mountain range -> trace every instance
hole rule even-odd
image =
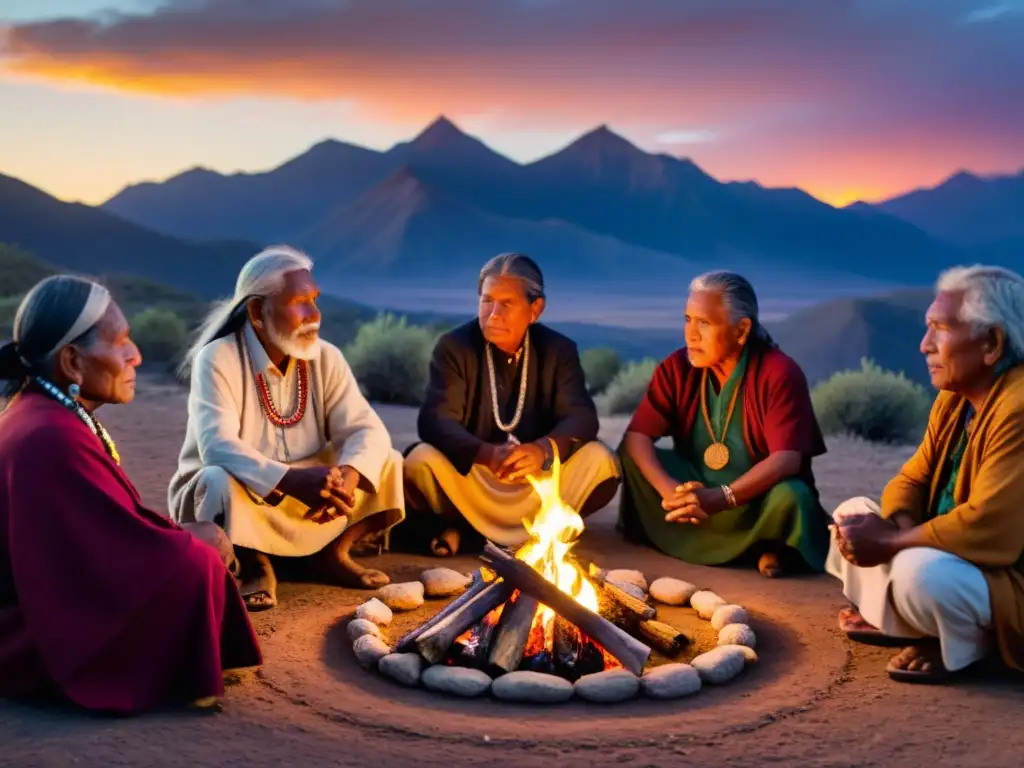
[[[84,273],[117,273],[141,276],[209,297],[231,293],[240,267],[256,252],[254,244],[240,241],[191,242],[172,237],[130,222],[104,210],[81,204],[63,202],[17,179],[0,174],[0,241],[19,246],[41,259],[65,270]]]
[[[916,190],[890,199],[874,206],[881,211],[909,222],[935,237],[963,246],[1007,247],[1024,239],[1024,168],[1018,174],[983,177],[962,170],[935,187]]]
[[[442,116],[413,139],[383,152],[329,140],[266,172],[225,175],[197,167],[164,181],[130,185],[104,203],[101,210],[167,235],[192,240],[239,239],[255,243],[290,242],[310,250],[324,274],[339,280],[462,281],[474,275],[486,258],[501,251],[518,250],[533,254],[549,274],[568,280],[607,284],[628,278],[638,285],[681,284],[697,270],[717,265],[741,269],[756,278],[819,276],[842,282],[895,286],[927,283],[944,266],[974,259],[979,238],[948,240],[899,214],[905,202],[837,209],[798,189],[770,189],[753,182],[720,182],[687,159],[645,152],[602,125],[559,151],[525,166],[507,159]],[[1024,262],[1019,242],[1003,244],[1014,265]],[[924,194],[946,196],[942,189]]]

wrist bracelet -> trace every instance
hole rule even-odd
[[[721,489],[724,495],[729,508],[734,508],[738,506],[735,494],[729,485],[722,485]]]

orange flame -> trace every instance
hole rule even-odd
[[[568,556],[584,528],[583,520],[577,512],[566,505],[560,495],[560,462],[556,454],[550,475],[540,480],[528,475],[528,480],[541,499],[541,509],[531,521],[522,521],[531,538],[516,552],[516,557],[528,564],[545,578],[585,607],[596,612],[598,608],[598,596],[592,584],[578,567]],[[554,611],[542,604],[534,621],[542,628],[545,645],[549,645],[553,636]]]

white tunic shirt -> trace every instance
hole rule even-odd
[[[337,347],[321,339],[319,355],[308,364],[310,390],[304,417],[292,427],[277,427],[265,414],[254,374],[263,373],[276,412],[286,418],[295,412],[297,401],[297,361],[291,359],[283,373],[272,363],[247,320],[239,347],[235,333],[215,341],[200,350],[193,363],[186,435],[177,470],[167,493],[172,517],[181,522],[210,518],[219,512],[225,515],[225,529],[234,543],[273,554],[300,555],[315,553],[358,519],[379,511],[394,512],[392,525],[402,518],[401,461],[394,450],[385,425],[364,397],[345,358]],[[307,508],[291,497],[272,507],[261,502],[272,493],[291,466],[350,465],[372,486],[372,493],[358,493],[353,515],[322,524],[304,519]],[[230,489],[202,487],[216,485],[225,472],[234,481]],[[211,467],[223,470],[219,475],[208,471]]]

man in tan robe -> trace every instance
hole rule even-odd
[[[236,548],[243,567],[243,593],[252,611],[276,605],[276,580],[268,556],[302,557],[316,554],[317,569],[332,580],[354,587],[375,588],[389,582],[385,573],[359,566],[349,554],[358,538],[387,531],[404,517],[401,455],[393,449],[386,427],[367,401],[339,348],[319,338],[318,291],[307,256],[284,246],[259,253],[241,271],[234,298],[212,311],[185,363],[192,365],[186,437],[168,493],[169,509],[177,522],[210,521],[221,524]]]
[[[840,626],[854,641],[907,646],[889,662],[888,671],[893,680],[925,683],[943,679],[998,650],[1007,665],[1024,671],[1024,364],[1024,278],[996,266],[949,270],[939,278],[937,296],[927,313],[927,330],[921,345],[934,386],[939,389],[921,445],[883,492],[880,505],[862,496],[845,502],[834,512],[835,533],[826,568],[843,582],[844,593],[855,607],[840,613]]]
[[[618,487],[619,465],[612,451],[597,439],[599,417],[586,387],[575,342],[537,322],[545,306],[543,278],[535,262],[521,254],[500,254],[485,265],[479,278],[479,317],[441,336],[433,353],[427,390],[417,423],[421,442],[413,447],[405,459],[406,494],[410,505],[437,521],[430,547],[435,555],[454,555],[465,533],[506,546],[523,544],[529,535],[523,523],[537,515],[541,501],[527,477],[543,478],[553,470],[556,454],[559,460],[560,493],[564,503],[584,517],[610,503]]]

